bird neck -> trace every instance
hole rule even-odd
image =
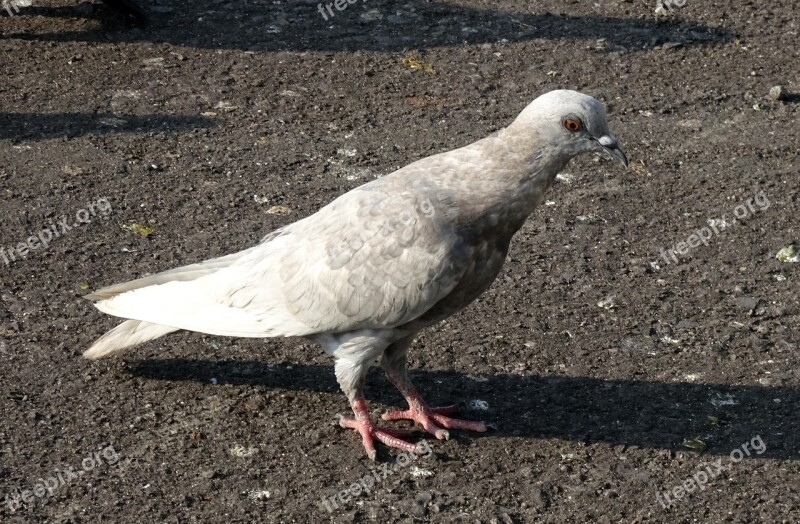
[[[521,228],[527,218],[544,199],[545,193],[552,185],[556,176],[570,160],[554,147],[543,146],[538,136],[520,136],[517,132],[509,138],[507,128],[484,140],[491,141],[483,146],[490,158],[487,171],[472,174],[480,183],[466,185],[477,189],[476,194],[466,196],[465,201],[470,202],[461,210],[469,228],[479,235],[494,235],[506,243]],[[492,177],[487,180],[487,173],[492,173]]]

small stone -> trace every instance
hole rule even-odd
[[[420,468],[416,466],[413,466],[410,473],[412,477],[419,478],[428,478],[434,476],[434,472],[430,470]]]
[[[276,205],[267,210],[267,214],[282,215],[288,215],[292,213],[292,210],[285,206]]]
[[[383,17],[382,13],[377,9],[371,9],[361,14],[360,17],[363,20],[368,21],[372,21],[381,20]]]
[[[776,257],[780,262],[789,263],[795,263],[800,262],[800,250],[797,249],[795,245],[790,245],[780,250],[776,255]]]
[[[592,214],[587,215],[580,215],[575,218],[581,222],[592,224],[602,221],[604,222],[607,221],[600,216]]]
[[[597,303],[597,306],[608,310],[612,309],[616,307],[616,303],[614,295],[610,295]]]
[[[780,85],[776,85],[770,89],[769,93],[769,97],[773,100],[778,101],[782,101],[787,99],[789,95],[788,91],[785,87]]]
[[[233,456],[243,458],[252,456],[258,453],[260,451],[254,447],[245,447],[239,444],[238,444],[229,449],[229,453]]]
[[[483,400],[475,399],[469,401],[468,406],[470,410],[475,411],[489,411],[489,403]]]
[[[707,448],[707,444],[699,438],[690,438],[692,439],[687,439],[683,441],[682,446],[688,449],[701,452]]]
[[[568,185],[572,184],[575,180],[576,179],[575,175],[574,175],[567,173],[560,173],[556,175],[556,180],[567,185]]]
[[[253,501],[259,502],[260,501],[264,501],[270,498],[271,494],[269,490],[263,490],[255,489],[248,492],[248,498]]]

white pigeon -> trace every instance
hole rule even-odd
[[[346,193],[312,215],[268,234],[260,244],[243,251],[102,289],[88,296],[99,310],[127,320],[96,341],[83,355],[91,360],[181,329],[233,337],[305,337],[319,343],[335,360],[335,375],[356,416],[340,418],[341,426],[359,431],[369,458],[376,458],[375,440],[407,452],[420,449],[400,437],[408,432],[379,427],[370,418],[363,394],[364,379],[370,366],[378,362],[409,404],[408,410],[384,413],[383,420],[412,420],[439,439],[449,439],[448,429],[486,430],[486,424],[450,418],[457,407],[433,408],[425,402],[409,380],[406,370],[407,350],[419,331],[465,308],[492,284],[505,261],[510,241],[570,159],[583,152],[605,152],[627,166],[627,158],[608,128],[604,107],[597,99],[574,91],[556,90],[537,97],[508,127],[465,147],[428,157]]]

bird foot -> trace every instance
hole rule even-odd
[[[403,440],[404,437],[408,437],[413,435],[412,431],[400,429],[380,428],[376,427],[371,420],[358,420],[353,417],[340,416],[339,423],[341,427],[358,431],[362,438],[362,442],[369,458],[374,461],[377,455],[374,442],[376,440],[390,447],[413,453],[421,454],[425,452],[419,446]]]
[[[479,432],[483,432],[487,431],[487,424],[480,422],[463,420],[452,418],[448,416],[460,410],[462,406],[461,403],[449,406],[433,408],[425,406],[418,408],[413,407],[407,410],[401,411],[391,411],[383,414],[382,418],[387,421],[398,420],[409,420],[421,425],[424,430],[433,435],[440,440],[449,440],[449,434],[448,429],[460,429]]]

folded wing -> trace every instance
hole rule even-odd
[[[346,194],[311,216],[284,228],[254,248],[220,259],[190,266],[98,291],[97,308],[109,314],[177,329],[184,329],[219,335],[243,337],[300,336],[320,333],[391,327],[401,325],[421,315],[452,290],[461,278],[468,258],[463,242],[451,229],[451,203],[434,192],[402,192],[382,189],[382,183],[372,183]]]

